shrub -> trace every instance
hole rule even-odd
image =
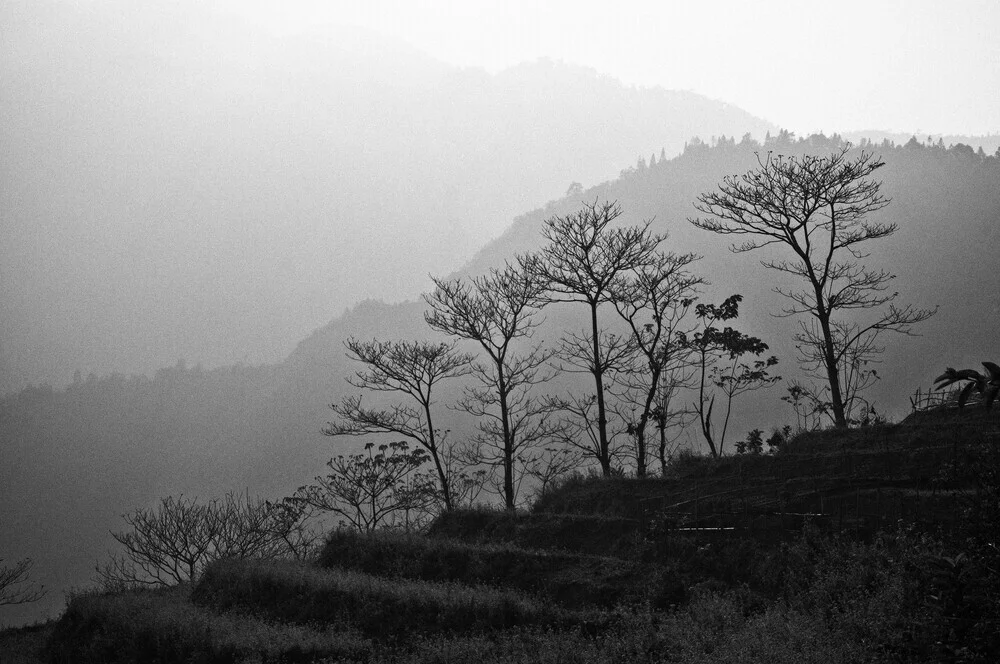
[[[208,562],[225,557],[251,558],[304,557],[310,552],[315,536],[304,526],[305,508],[285,501],[276,503],[231,492],[221,499],[200,503],[195,499],[167,497],[155,508],[137,509],[123,517],[130,529],[112,534],[122,547],[123,552],[96,569],[100,580],[106,590],[169,586],[194,580]]]

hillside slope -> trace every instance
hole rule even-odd
[[[995,600],[1000,588],[992,537],[997,521],[998,419],[993,413],[942,411],[898,425],[800,435],[776,453],[727,459],[686,458],[673,465],[668,479],[576,478],[553,489],[527,513],[461,511],[440,516],[426,533],[334,531],[313,562],[227,559],[210,563],[194,584],[167,589],[83,594],[74,598],[59,621],[36,631],[0,632],[0,646],[16,647],[23,660],[80,663],[225,661],[314,662],[340,660],[375,662],[742,662],[766,664],[875,661],[910,662],[939,661],[992,662],[1000,651]],[[650,495],[673,500],[697,488],[703,499],[678,511],[649,502]],[[826,492],[802,492],[788,480],[826,481]],[[774,491],[781,505],[754,505],[756,496]],[[719,526],[712,518],[733,512],[737,526]],[[831,461],[853,460],[849,467],[831,473]],[[850,493],[849,506],[834,501]],[[725,505],[743,503],[736,513]]]

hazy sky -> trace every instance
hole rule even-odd
[[[240,0],[232,10],[267,21],[276,28],[293,29],[328,21],[366,26],[400,38],[446,62],[496,71],[525,60],[547,57],[589,66],[632,84],[690,90],[734,104],[798,133],[868,129],[912,132],[978,134],[1000,132],[1000,3],[995,0],[930,0],[770,1],[722,0],[638,2],[621,1],[425,0],[248,2]]]

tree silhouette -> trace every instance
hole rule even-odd
[[[209,562],[223,558],[271,558],[288,555],[304,558],[316,537],[303,527],[304,511],[282,502],[271,502],[244,494],[230,493],[220,499],[204,502],[183,497],[162,499],[156,508],[138,508],[124,517],[128,530],[110,533],[122,548],[122,552],[97,568],[99,577],[107,589],[169,586],[196,579]]]
[[[647,470],[646,428],[651,419],[656,415],[658,424],[662,422],[661,433],[665,435],[665,409],[657,412],[659,392],[670,387],[664,384],[664,376],[671,375],[683,365],[690,353],[678,336],[683,319],[694,300],[695,288],[704,281],[690,274],[686,268],[699,257],[693,254],[656,253],[647,265],[640,266],[616,285],[612,301],[620,316],[629,326],[636,355],[635,362],[622,378],[638,397],[639,412],[638,419],[630,418],[629,431],[636,442],[636,476],[645,477]],[[665,439],[660,443],[665,448]]]
[[[360,436],[380,433],[400,435],[416,442],[428,452],[437,471],[444,508],[449,511],[453,507],[448,458],[444,445],[443,433],[435,429],[432,421],[433,388],[442,380],[470,374],[473,357],[469,354],[457,353],[453,344],[416,341],[361,341],[351,337],[345,343],[350,357],[366,365],[367,370],[360,370],[348,381],[356,387],[374,392],[401,393],[416,402],[416,406],[393,404],[385,408],[368,408],[363,405],[361,396],[348,396],[330,407],[343,419],[327,424],[322,433],[331,436]]]
[[[727,298],[721,305],[707,304],[696,304],[696,314],[703,327],[689,337],[682,332],[681,340],[695,355],[695,370],[698,376],[698,397],[695,407],[702,433],[714,458],[722,456],[734,399],[744,393],[769,386],[780,378],[769,375],[768,369],[778,363],[774,356],[761,360],[756,360],[749,364],[739,361],[746,355],[760,356],[769,346],[758,338],[746,335],[731,327],[719,328],[716,324],[737,318],[742,297],[737,294]],[[715,424],[717,418],[713,414],[716,398],[712,385],[725,395],[725,412],[723,416],[721,430]]]
[[[403,525],[410,526],[410,512],[424,510],[432,501],[432,492],[426,490],[421,481],[412,481],[417,471],[430,457],[422,448],[411,450],[404,440],[376,446],[372,443],[366,444],[363,453],[334,457],[327,463],[330,473],[316,478],[314,484],[300,487],[290,501],[303,503],[322,511],[338,514],[359,532],[372,532],[380,527],[399,525],[401,512],[404,516]]]
[[[630,339],[602,331],[597,313],[601,305],[612,301],[616,288],[628,272],[652,263],[655,249],[664,238],[649,231],[650,221],[638,226],[616,227],[611,223],[623,213],[619,203],[594,201],[575,213],[546,220],[543,235],[548,242],[539,253],[528,258],[532,269],[546,285],[546,301],[551,302],[575,302],[585,305],[589,311],[589,331],[570,333],[563,337],[559,354],[574,370],[588,372],[594,377],[597,424],[597,458],[606,476],[611,474],[611,456],[607,425],[605,375],[616,368],[628,357]]]
[[[835,426],[848,426],[847,405],[842,386],[846,357],[861,345],[879,351],[873,340],[886,330],[910,335],[912,326],[928,318],[934,311],[892,305],[898,293],[887,291],[894,274],[864,266],[860,261],[867,256],[858,245],[892,235],[898,226],[867,219],[890,203],[880,192],[881,183],[869,177],[885,163],[867,151],[851,159],[847,146],[828,156],[757,155],[758,166],[741,176],[726,176],[717,191],[700,195],[694,208],[708,216],[689,219],[695,226],[718,234],[748,236],[744,243],[731,245],[732,252],[747,252],[779,244],[792,253],[792,258],[762,260],[762,266],[806,283],[799,291],[777,286],[774,290],[793,302],[781,315],[807,314],[810,320],[800,322],[800,331],[796,336],[806,370],[819,371],[828,383]],[[836,315],[859,310],[877,310],[876,319],[860,324],[838,319]],[[775,140],[778,144],[787,139],[784,132]]]
[[[529,339],[537,324],[533,317],[541,303],[543,287],[533,270],[520,266],[507,265],[504,269],[466,281],[435,279],[436,291],[423,297],[432,310],[425,315],[426,322],[434,329],[477,343],[486,354],[487,361],[473,363],[472,370],[480,385],[468,389],[460,405],[468,412],[478,417],[480,434],[475,438],[471,461],[502,468],[501,492],[507,509],[514,511],[520,476],[517,466],[524,470],[525,451],[549,437],[552,431],[547,410],[530,393],[530,388],[551,377],[543,373],[543,365],[552,357],[552,351],[543,351],[538,345],[519,352],[516,342]]]

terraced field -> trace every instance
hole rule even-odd
[[[77,664],[131,662],[715,662],[975,661],[1000,651],[1000,642],[988,632],[998,617],[993,595],[999,584],[987,564],[959,563],[933,529],[969,528],[969,514],[947,509],[957,498],[977,495],[971,463],[982,465],[984,451],[997,449],[993,420],[977,420],[960,427],[903,426],[802,439],[776,455],[710,461],[683,458],[668,479],[576,479],[540,499],[530,512],[513,515],[488,510],[443,514],[425,534],[334,532],[313,562],[226,560],[211,564],[194,584],[160,590],[82,594],[72,599],[64,616],[44,633],[8,632],[0,643],[32,642],[39,657],[13,660]],[[873,522],[869,530],[817,518],[841,495],[860,505],[860,496],[893,491],[925,494],[920,522]],[[706,518],[740,513],[808,515],[797,522],[729,528],[723,538]],[[949,574],[988,590],[978,600],[967,592],[959,601],[941,589]],[[964,659],[952,657],[956,641],[967,643]]]

